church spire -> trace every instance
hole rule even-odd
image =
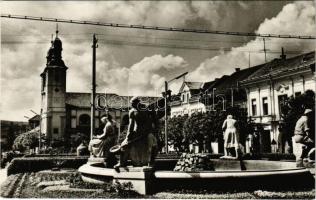
[[[58,27],[58,23],[56,23],[56,38],[58,38],[58,34],[59,32]]]
[[[52,35],[52,39],[51,44],[52,44],[47,54],[47,65],[52,65],[65,66],[63,61],[62,58],[62,42],[58,37],[59,30],[58,29],[58,24],[56,24],[56,31],[55,40],[53,34]]]

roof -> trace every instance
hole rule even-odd
[[[207,82],[204,83],[202,87],[202,89],[203,91],[210,90],[216,83],[219,79],[215,79],[215,80]]]
[[[310,52],[286,59],[275,59],[269,62],[256,66],[257,67],[261,66],[259,70],[241,82],[243,82],[243,83],[254,80],[265,78],[271,75],[276,76],[281,75],[279,74],[284,74],[285,72],[298,70],[305,67],[310,67],[310,65],[314,64],[315,66],[315,51]]]
[[[91,93],[81,93],[67,92],[66,95],[66,104],[72,106],[84,108],[89,108],[90,106],[91,97]],[[125,108],[130,106],[129,100],[134,96],[122,96],[112,93],[108,93],[106,94],[102,93],[98,93],[95,95],[105,97],[106,95],[106,101],[109,108],[116,109]],[[153,102],[162,97],[148,97],[140,96],[139,98],[141,99],[142,103],[147,104],[153,103]],[[104,105],[105,99],[100,99],[102,105]]]
[[[40,114],[39,116],[38,114],[34,116],[28,120],[29,122],[32,121],[40,121]]]
[[[223,79],[222,81],[218,82],[215,86],[217,91],[224,90],[232,88],[238,88],[239,86],[239,82],[246,79],[250,76],[254,74],[257,74],[258,69],[259,70],[264,66],[260,65],[257,65],[259,66],[256,66],[239,70],[237,70],[229,76],[224,77],[220,78]]]
[[[204,83],[202,82],[189,82],[185,81],[180,88],[179,93],[181,93],[181,92],[185,86],[186,85],[189,89],[191,93],[193,92],[194,94],[197,90],[198,92],[202,87]]]
[[[185,83],[188,87],[190,90],[200,89],[202,87],[203,83],[204,82],[185,82]]]

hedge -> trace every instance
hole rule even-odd
[[[36,172],[42,170],[57,168],[68,168],[77,169],[84,164],[86,164],[89,156],[83,156],[79,157],[73,156],[47,156],[43,157],[40,156],[36,157],[30,157],[14,158],[11,162],[8,167],[7,174],[9,175],[19,173],[32,172]],[[264,153],[255,157],[248,154],[244,155],[243,159],[248,160],[264,159],[265,158],[269,160],[295,160],[295,156],[292,154],[270,153]],[[156,159],[161,161],[162,160],[170,160],[169,164],[162,162],[161,165],[168,165],[172,164],[173,166],[180,157],[180,154],[159,154]],[[220,158],[224,154],[205,154],[212,159],[216,159]],[[165,166],[162,168],[166,168],[169,166]]]
[[[37,171],[50,169],[57,168],[70,168],[77,169],[84,164],[86,164],[88,159],[88,156],[76,157],[66,157],[58,156],[60,157],[55,156],[57,157],[30,157],[16,158],[12,160],[8,167],[7,172],[8,175],[19,173],[33,172],[37,172]]]

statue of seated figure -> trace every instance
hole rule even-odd
[[[299,119],[296,123],[294,131],[294,137],[293,137],[295,142],[300,144],[301,148],[302,148],[299,155],[296,155],[297,165],[299,166],[303,166],[303,159],[307,158],[310,162],[315,161],[314,155],[315,155],[314,131],[313,130],[315,121],[313,119],[314,112],[310,109],[305,109],[304,113]]]
[[[109,167],[113,167],[114,163],[115,165],[116,159],[114,155],[110,152],[110,148],[116,144],[117,140],[118,137],[115,123],[112,119],[112,115],[106,114],[108,115],[103,115],[101,118],[102,123],[106,124],[101,135],[97,135],[90,141],[89,145],[89,149],[91,156],[98,158],[104,158],[106,162],[106,166]]]

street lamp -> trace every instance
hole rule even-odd
[[[41,147],[41,127],[42,115],[41,117],[42,111],[41,109],[41,113],[41,114],[36,113],[35,111],[31,110],[30,111],[37,115],[39,115],[40,120],[39,123],[39,145],[38,143],[39,147],[38,151],[40,151]]]
[[[215,92],[216,88],[213,88],[212,97],[212,109],[214,112],[215,108],[214,106],[215,102]]]
[[[170,81],[165,81],[165,143],[166,155],[168,152],[168,142],[167,127],[167,100],[168,88],[168,84],[173,81],[185,76],[186,75],[189,73],[187,72],[184,73],[174,78],[169,80]],[[171,93],[170,91],[170,95],[171,97]]]

